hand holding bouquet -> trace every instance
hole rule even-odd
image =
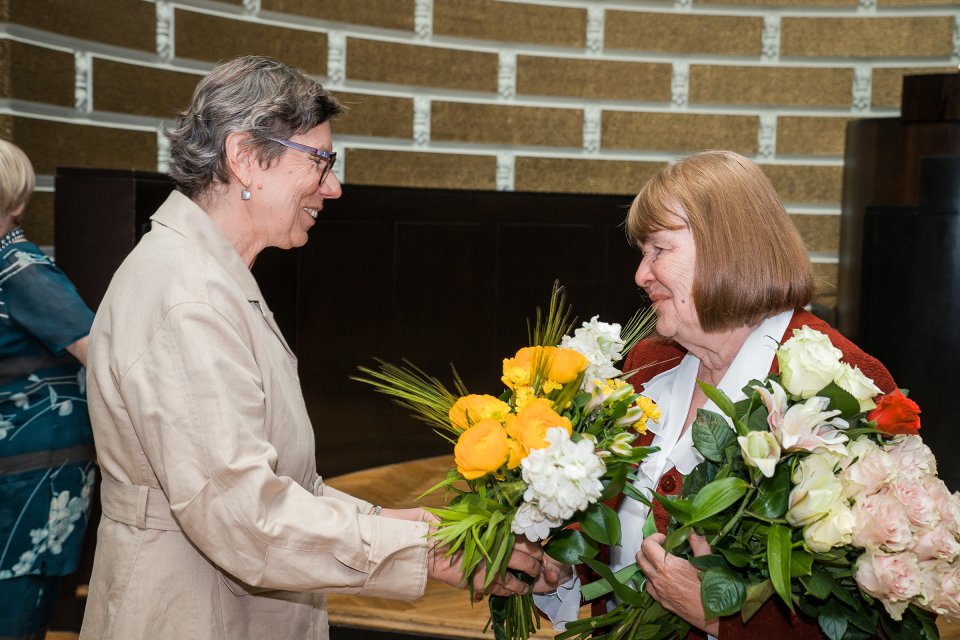
[[[446,489],[450,498],[446,507],[430,510],[438,519],[432,538],[450,557],[457,556],[471,595],[475,586],[467,579],[479,569],[485,570],[484,590],[504,571],[518,536],[544,543],[547,554],[568,565],[596,554],[599,544],[618,544],[620,533],[618,515],[601,501],[622,492],[630,471],[651,449],[631,446],[648,421],[659,419],[659,410],[650,400],[638,395],[614,366],[626,351],[652,329],[652,313],[638,313],[622,331],[619,325],[599,322],[596,317],[568,336],[573,324],[561,289],[555,286],[546,318],[538,316],[527,345],[505,360],[500,380],[506,388],[499,396],[470,394],[454,371],[456,395],[413,365],[396,366],[381,362],[378,371],[361,367],[362,380],[396,399],[453,445],[456,466],[433,490]],[[530,596],[490,597],[491,623],[497,638],[525,639],[539,627],[539,618]]]

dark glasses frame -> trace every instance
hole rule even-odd
[[[292,149],[307,153],[312,156],[317,161],[320,172],[320,178],[319,183],[322,185],[334,166],[337,158],[337,153],[312,147],[288,140],[271,137],[267,139]]]

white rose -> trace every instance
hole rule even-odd
[[[774,435],[768,431],[751,431],[745,436],[739,436],[737,439],[740,445],[745,463],[760,470],[765,477],[772,477],[780,457],[781,449]]]
[[[834,347],[827,336],[804,325],[802,329],[794,329],[793,337],[785,342],[777,351],[777,357],[781,374],[781,381],[788,392],[793,396],[805,399],[813,396],[832,382],[840,372],[842,352]]]
[[[811,455],[804,457],[795,468],[792,475],[793,484],[798,485],[814,477],[827,476],[832,476],[844,460],[844,456],[838,453],[827,450],[821,450]]]
[[[849,544],[852,538],[854,521],[851,509],[845,504],[840,502],[824,517],[806,526],[803,531],[804,540],[808,548],[813,552],[824,553],[835,547]]]
[[[838,375],[834,378],[834,382],[840,387],[852,395],[859,403],[860,412],[865,412],[874,409],[876,405],[873,399],[876,395],[882,393],[881,389],[874,384],[873,380],[865,376],[858,368],[842,363],[841,369]]]
[[[785,515],[788,522],[795,526],[803,526],[813,523],[839,507],[838,503],[845,501],[842,495],[842,486],[840,480],[832,474],[828,475],[823,474],[810,477],[794,487],[789,496],[789,509]]]

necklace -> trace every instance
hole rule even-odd
[[[14,226],[13,228],[0,238],[0,250],[4,250],[7,246],[24,238],[24,232],[20,226]]]

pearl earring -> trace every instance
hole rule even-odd
[[[246,187],[244,187],[241,192],[241,200],[245,201],[249,201],[251,198],[251,194],[249,190],[248,191]]]

